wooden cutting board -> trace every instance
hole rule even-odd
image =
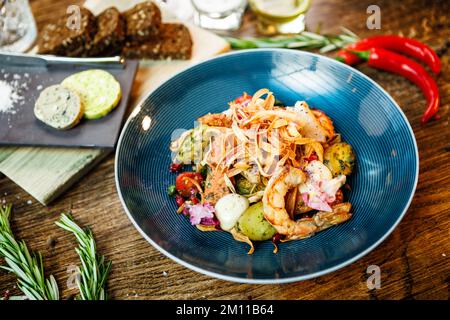
[[[47,205],[86,173],[111,152],[110,150],[96,149],[64,148],[10,147],[0,147],[0,177],[2,173],[22,188],[42,204]],[[163,82],[172,76],[190,65],[230,50],[226,41],[214,34],[187,23],[194,42],[192,59],[188,61],[142,61],[136,76],[130,100],[130,107],[134,108],[141,99]],[[125,10],[141,1],[111,0],[107,1],[89,0],[84,5],[96,15],[108,7],[115,6],[120,10]],[[162,8],[163,22],[173,22],[177,20],[169,13]]]

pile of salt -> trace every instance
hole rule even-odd
[[[18,93],[14,87],[6,81],[0,80],[0,112],[7,113],[15,113],[14,106],[16,103],[23,99]]]

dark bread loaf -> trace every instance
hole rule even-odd
[[[125,37],[126,27],[125,20],[119,11],[114,7],[110,7],[97,16],[97,32],[92,42],[87,44],[88,54],[90,56],[112,56],[120,53],[125,41]]]
[[[192,52],[192,39],[189,31],[187,27],[181,24],[171,23],[160,25],[160,31],[158,36],[140,44],[131,44],[123,48],[122,54],[124,57],[134,59],[143,59],[141,58],[158,60],[169,59],[178,59],[187,60],[191,58]]]
[[[54,24],[47,24],[42,31],[38,40],[39,54],[49,54],[73,57],[85,56],[87,54],[86,49],[86,45],[92,42],[97,30],[96,18],[90,11],[84,8],[80,8],[81,20],[79,28],[69,28],[67,25],[69,21],[69,14],[59,20]]]
[[[140,3],[128,10],[123,13],[126,20],[126,33],[128,42],[141,42],[150,39],[158,34],[161,22],[161,13],[157,5],[150,1],[145,1],[147,2]]]
[[[81,7],[81,21],[80,28],[69,28],[67,25],[69,21],[69,15],[62,18],[56,23],[45,26],[38,41],[39,53],[73,57],[100,56],[110,56],[122,53],[125,58],[139,59],[143,58],[159,60],[166,59],[190,59],[192,54],[192,39],[188,28],[181,24],[173,23],[161,24],[161,13],[158,7],[150,0],[139,4],[121,14],[116,8],[112,7],[105,10],[97,18],[87,9]]]

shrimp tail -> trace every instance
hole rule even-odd
[[[282,242],[307,238],[312,236],[316,233],[327,229],[331,227],[345,222],[349,220],[353,216],[350,212],[351,208],[351,203],[341,203],[332,207],[333,212],[320,211],[315,214],[310,218],[303,218],[296,221],[297,227],[303,226],[306,232],[287,235]]]

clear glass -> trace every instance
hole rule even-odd
[[[258,19],[257,26],[258,32],[264,35],[285,34],[296,34],[305,30],[305,13],[309,6],[311,0],[249,0],[251,9],[256,15]]]
[[[247,4],[247,0],[191,0],[193,6],[195,10],[194,17],[194,22],[201,27],[206,29],[210,29],[218,31],[228,31],[237,30],[240,26],[244,11]]]
[[[36,39],[37,35],[37,30],[36,25],[28,0],[0,0],[0,51],[17,52],[25,52],[30,48]]]

